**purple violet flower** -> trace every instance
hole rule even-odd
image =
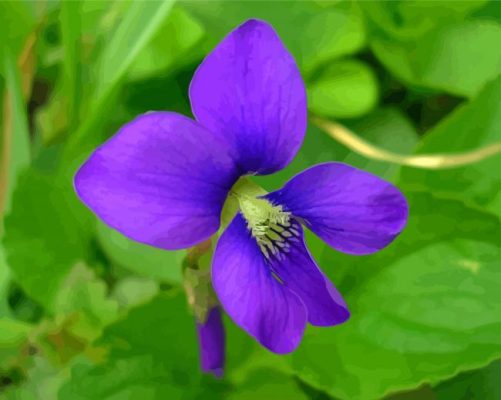
[[[205,59],[196,71],[190,86],[190,101],[196,120],[171,112],[151,112],[140,116],[121,128],[118,133],[95,151],[80,169],[75,178],[76,191],[83,202],[107,224],[134,240],[168,250],[192,247],[218,232],[224,203],[231,198],[237,202],[239,210],[218,241],[212,261],[212,283],[224,311],[242,328],[274,353],[289,353],[298,346],[307,323],[318,326],[332,326],[346,321],[350,314],[340,294],[320,270],[305,245],[302,224],[333,248],[343,252],[357,255],[373,253],[387,246],[403,229],[407,220],[408,208],[405,198],[395,186],[371,174],[341,163],[330,162],[314,166],[293,177],[283,188],[271,193],[257,196],[235,184],[245,175],[267,175],[283,169],[294,157],[303,141],[307,123],[307,108],[305,87],[295,62],[271,26],[262,21],[249,20],[230,33]],[[221,346],[219,327],[206,336],[201,328],[202,346]],[[202,355],[202,360],[208,360],[204,370],[215,370],[222,359],[218,349],[212,354]],[[211,314],[205,326],[212,325],[212,318],[220,319]]]

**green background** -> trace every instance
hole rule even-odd
[[[297,61],[307,86],[310,113],[339,122],[376,146],[402,154],[466,152],[501,141],[501,2],[492,1],[424,1],[361,2],[337,1],[263,2],[43,1],[0,2],[1,206],[3,211],[0,252],[0,398],[11,399],[323,399],[393,399],[486,400],[501,399],[501,335],[501,154],[461,168],[435,170],[411,168],[369,159],[341,145],[310,123],[304,146],[290,166],[276,175],[257,180],[270,191],[304,168],[326,160],[344,161],[395,182],[406,194],[411,208],[407,229],[392,245],[375,255],[360,257],[339,254],[310,234],[307,240],[316,259],[346,298],[353,315],[348,323],[334,328],[309,328],[297,352],[282,357],[267,352],[225,318],[228,339],[226,375],[221,381],[199,373],[195,326],[182,289],[182,252],[167,252],[134,243],[103,225],[74,197],[71,180],[75,170],[95,147],[136,115],[149,110],[172,110],[190,115],[187,91],[192,74],[204,56],[233,28],[250,17],[264,19],[272,24]]]

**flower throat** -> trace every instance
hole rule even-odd
[[[238,184],[232,189],[231,194],[238,202],[238,207],[242,213],[247,223],[247,227],[256,241],[264,255],[268,258],[272,255],[278,256],[281,251],[288,252],[289,246],[288,239],[298,235],[299,232],[291,224],[291,213],[283,210],[282,206],[278,205],[274,205],[267,200],[257,196],[262,196],[267,193],[261,188],[256,186],[248,181],[244,183]]]

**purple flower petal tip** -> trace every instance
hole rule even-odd
[[[331,326],[340,324],[348,320],[350,314],[347,306],[341,295],[330,281],[321,271],[306,246],[303,230],[299,222],[292,218],[288,232],[298,232],[282,244],[281,255],[269,257],[268,264],[283,284],[299,296],[307,310],[308,322],[316,326]]]
[[[197,322],[197,329],[199,344],[201,370],[205,373],[213,374],[217,378],[222,377],[224,372],[225,356],[225,334],[221,314],[219,307],[214,307],[208,312],[207,319],[204,323]]]

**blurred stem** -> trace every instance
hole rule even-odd
[[[30,160],[29,149],[29,131],[26,102],[30,95],[36,66],[35,44],[44,22],[43,20],[27,38],[23,49],[16,62],[11,50],[6,44],[2,50],[3,54],[6,83],[3,105],[3,130],[0,160],[0,216],[8,208],[14,180],[20,170],[28,165]]]
[[[67,96],[68,106],[68,116],[70,130],[76,125],[78,118],[78,113],[80,105],[81,91],[81,57],[80,57],[82,45],[81,40],[81,26],[80,7],[81,5],[79,0],[65,1],[61,2],[60,17],[62,39],[65,55],[63,62],[63,87]]]
[[[496,143],[468,152],[462,153],[438,154],[402,155],[382,149],[364,140],[350,130],[338,123],[332,122],[317,116],[310,116],[310,120],[332,138],[357,153],[368,158],[397,164],[426,169],[439,169],[459,167],[475,163],[501,153],[501,143]]]
[[[211,281],[211,264],[213,244],[212,239],[209,239],[188,250],[187,255],[183,263],[183,276],[184,274],[183,284],[189,305],[198,323],[205,323],[210,309],[217,305],[218,301],[213,289]]]

